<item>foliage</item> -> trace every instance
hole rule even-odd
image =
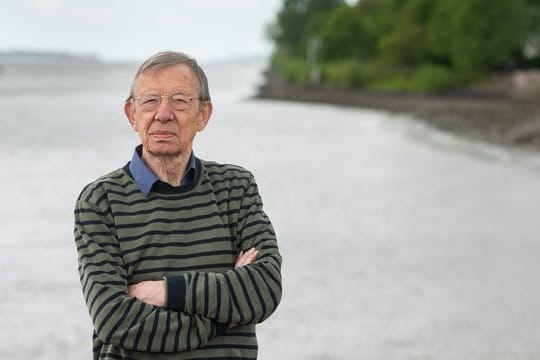
[[[447,0],[438,2],[428,24],[428,46],[433,53],[448,60],[456,69],[485,71],[500,65],[509,60],[509,56],[521,45],[526,34],[524,25],[525,13],[524,3],[520,0]]]
[[[364,87],[368,87],[374,83],[377,79],[388,75],[384,66],[376,63],[370,63],[360,62],[353,60],[346,60],[343,61],[326,64],[323,70],[323,77],[326,83],[333,86],[347,89]]]
[[[325,21],[325,18],[336,8],[344,4],[344,0],[285,0],[283,6],[277,17],[277,22],[270,27],[270,36],[277,46],[279,50],[290,55],[292,57],[304,56],[306,53],[306,45],[307,39],[319,29]]]
[[[392,64],[409,66],[419,64],[428,57],[427,49],[425,40],[426,36],[426,24],[430,17],[435,3],[433,0],[410,0],[404,4],[401,10],[397,26],[390,32],[386,35],[382,37],[379,44],[381,53],[382,60]]]
[[[390,78],[384,79],[379,79],[372,87],[376,89],[387,90],[403,90],[415,92],[439,92],[459,88],[476,79],[478,74],[461,72],[457,72],[445,66],[431,65],[424,65],[418,67],[411,71],[403,71]]]
[[[306,60],[302,58],[293,58],[285,56],[277,52],[272,58],[271,67],[272,71],[279,73],[284,79],[293,83],[300,84],[304,85],[309,83],[309,66]]]
[[[344,5],[336,9],[328,18],[320,33],[320,37],[323,45],[321,52],[321,59],[324,61],[332,61],[353,58],[360,59],[371,58],[375,55],[376,44],[374,37],[368,30],[361,16],[360,16],[348,6]]]
[[[321,40],[322,45],[317,55],[318,66],[322,68],[322,80],[324,84],[347,88],[399,89],[413,91],[437,91],[462,86],[503,67],[514,66],[534,66],[540,64],[540,0],[360,0],[353,7],[342,0],[285,0],[270,34],[276,46],[272,62],[273,68],[289,80],[298,83],[307,83],[309,79],[308,42],[314,38]],[[528,56],[523,50],[528,46]]]
[[[366,88],[381,90],[403,90],[415,92],[436,92],[458,88],[477,78],[476,75],[472,73],[457,72],[445,66],[433,65],[424,65],[411,69],[397,68],[378,62],[362,63],[351,60],[347,61],[337,62],[325,65],[324,70],[324,74],[325,83],[332,86],[345,89]]]

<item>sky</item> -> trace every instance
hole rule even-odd
[[[266,27],[274,21],[282,5],[282,0],[107,0],[0,0],[0,51],[26,50],[64,52],[95,56],[104,61],[140,61],[158,51],[167,50],[183,51],[202,61],[222,60],[232,58],[270,55],[274,46],[266,36]]]

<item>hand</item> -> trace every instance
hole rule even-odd
[[[144,281],[128,286],[128,295],[132,297],[136,298],[148,304],[160,307],[165,307],[165,284],[164,280],[158,280],[156,281]]]
[[[251,248],[245,252],[242,251],[240,252],[235,264],[235,268],[239,268],[243,266],[247,265],[253,262],[257,257],[258,251],[255,247]]]
[[[128,286],[128,295],[138,299],[148,304],[160,307],[165,307],[165,284],[164,280],[158,280],[156,281],[144,281]],[[250,264],[256,259],[258,252],[257,248],[252,248],[245,252],[240,252],[235,264],[235,268],[237,268]]]

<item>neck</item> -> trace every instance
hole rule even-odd
[[[160,180],[168,183],[173,186],[179,186],[190,158],[191,152],[184,153],[173,156],[156,156],[143,150],[142,159],[146,164],[157,176]]]

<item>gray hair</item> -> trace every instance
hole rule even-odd
[[[142,63],[135,75],[131,85],[130,94],[127,100],[131,100],[135,98],[135,83],[139,76],[142,74],[160,70],[169,66],[172,66],[180,64],[185,64],[191,69],[199,84],[199,96],[202,102],[211,100],[209,91],[208,82],[206,75],[195,59],[181,52],[166,51],[155,54]]]

